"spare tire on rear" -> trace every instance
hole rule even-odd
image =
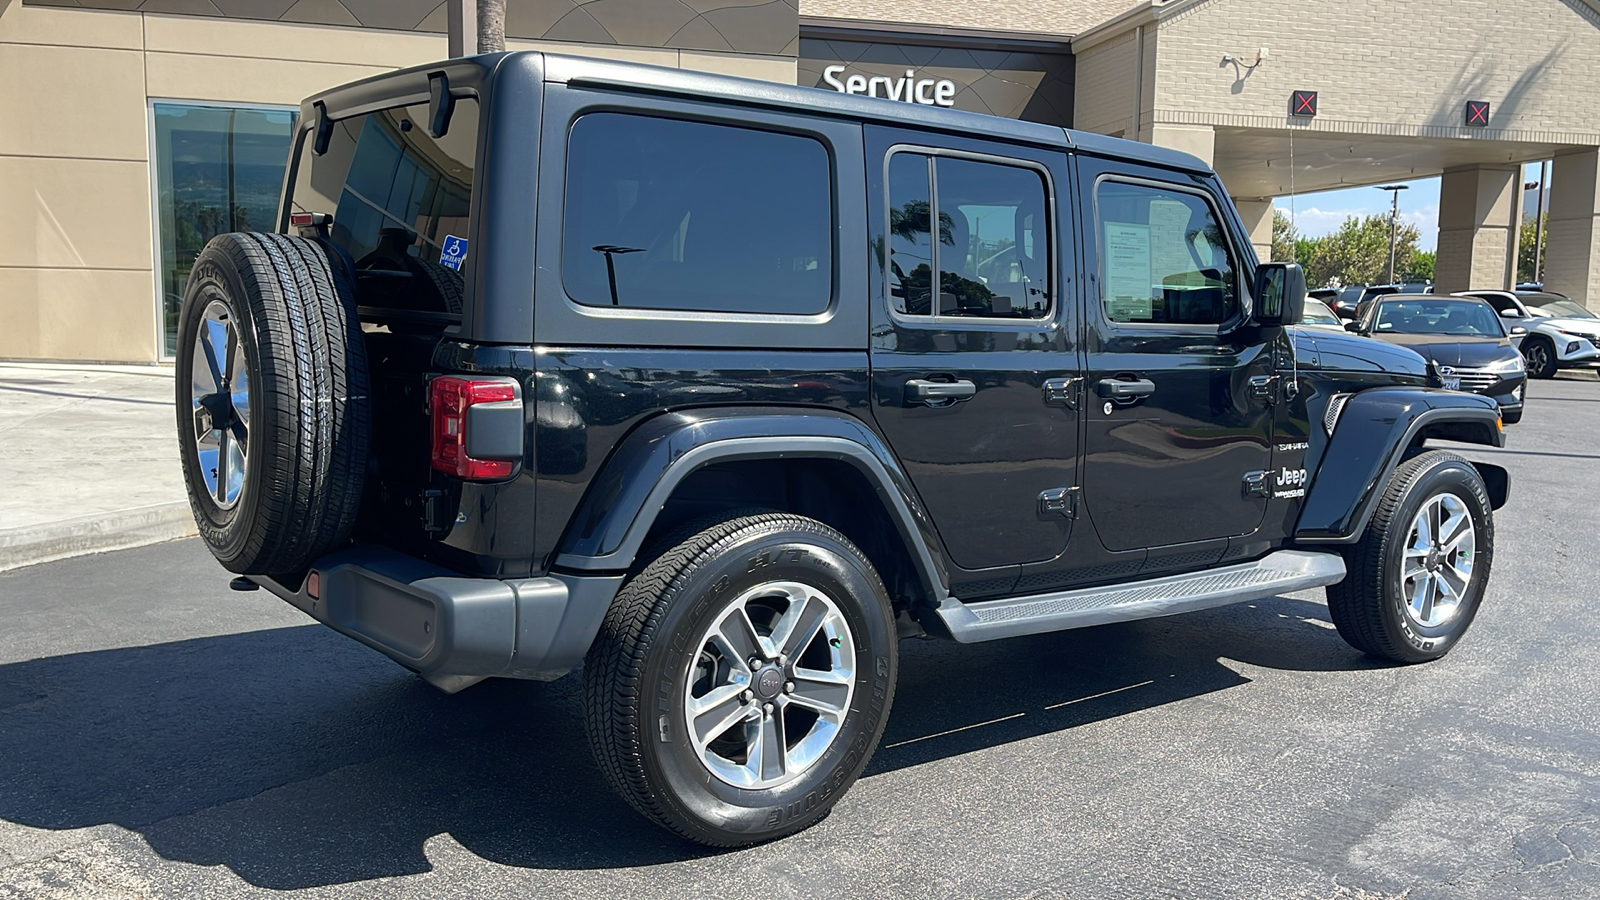
[[[197,258],[186,287],[178,330],[176,393],[180,454],[191,506],[201,536],[217,560],[231,572],[288,577],[304,572],[316,558],[348,542],[358,511],[366,465],[370,419],[366,355],[350,282],[334,250],[318,242],[279,234],[233,233],[213,237]]]

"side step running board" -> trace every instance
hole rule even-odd
[[[937,611],[954,638],[964,644],[1173,614],[1248,601],[1340,582],[1346,573],[1343,557],[1335,553],[1280,550],[1254,562],[1128,583],[964,604],[954,597],[943,600]]]

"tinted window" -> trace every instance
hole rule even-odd
[[[1209,203],[1198,194],[1106,180],[1097,190],[1097,211],[1099,222],[1101,295],[1105,316],[1113,322],[1212,325],[1231,320],[1240,309],[1235,270],[1222,229]]]
[[[910,315],[930,315],[936,307],[938,315],[995,318],[1040,318],[1049,314],[1047,195],[1044,178],[1032,168],[951,157],[933,158],[913,152],[892,155],[889,168],[889,292],[895,310]],[[932,245],[932,221],[938,221],[937,248]],[[933,270],[938,270],[936,306],[933,300]]]
[[[1596,318],[1595,314],[1580,304],[1566,299],[1545,302],[1541,307],[1552,316],[1582,318]]]
[[[822,143],[809,137],[680,120],[614,113],[585,114],[574,124],[569,141],[563,246],[563,281],[570,297],[585,305],[739,313],[816,314],[828,308],[832,291],[833,190],[828,152]]]
[[[427,104],[392,109],[336,121],[326,154],[314,157],[307,137],[293,195],[294,211],[333,212],[332,240],[355,260],[358,276],[358,302],[366,306],[460,313],[463,287],[460,270],[464,262],[474,173],[479,104],[473,98],[458,98],[447,134],[437,140],[426,133]]]
[[[1427,334],[1451,334],[1467,336],[1503,337],[1504,333],[1497,316],[1490,306],[1479,300],[1392,300],[1379,302],[1376,314],[1375,331],[1382,333]]]
[[[891,302],[898,312],[915,315],[931,315],[933,255],[931,240],[931,158],[920,155],[901,153],[891,157],[888,176],[890,201],[888,230],[890,247],[888,279]],[[947,218],[941,220],[941,242],[952,241],[950,224]]]
[[[1341,320],[1320,300],[1308,298],[1305,304],[1302,322],[1310,324],[1333,325],[1338,326],[1342,325]]]

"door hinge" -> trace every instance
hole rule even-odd
[[[442,535],[447,529],[447,512],[444,492],[436,489],[428,489],[423,491],[423,530],[431,535],[436,536]]]
[[[1277,375],[1255,375],[1250,378],[1252,396],[1257,399],[1263,399],[1271,404],[1275,399],[1274,386],[1277,380]]]
[[[1060,406],[1070,409],[1076,409],[1078,404],[1077,398],[1079,387],[1083,379],[1079,377],[1061,377],[1044,380],[1042,387],[1043,398],[1046,405]]]
[[[1266,498],[1270,497],[1271,488],[1269,480],[1270,473],[1266,471],[1251,471],[1244,475],[1242,481],[1242,489],[1244,497]]]
[[[1053,488],[1041,492],[1038,497],[1038,514],[1041,519],[1065,518],[1070,520],[1078,518],[1078,499],[1080,490],[1078,486],[1063,488]]]

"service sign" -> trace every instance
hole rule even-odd
[[[863,95],[926,105],[953,107],[957,86],[953,80],[918,78],[915,69],[906,69],[902,77],[872,76],[853,74],[840,78],[847,66],[840,64],[827,66],[823,72],[823,81],[837,92]]]

